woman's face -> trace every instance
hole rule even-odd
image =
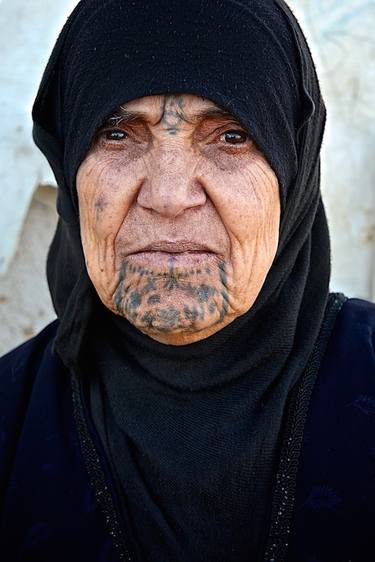
[[[277,177],[268,163],[236,119],[205,98],[185,94],[146,97],[126,103],[99,131],[87,156],[80,167],[77,176],[81,232],[88,273],[104,305],[115,313],[125,317],[137,328],[154,339],[167,344],[184,345],[208,337],[248,311],[258,296],[277,251],[280,215],[280,203]]]

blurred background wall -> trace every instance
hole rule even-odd
[[[67,0],[0,0],[0,267],[0,355],[36,333],[55,317],[45,278],[45,258],[56,223],[54,178],[47,165],[32,143],[30,111],[42,72],[60,28],[76,2]],[[375,33],[375,0],[289,0],[290,5],[297,16],[308,38],[316,63],[328,111],[328,122],[322,157],[322,188],[331,230],[333,270],[331,289],[343,291],[348,295],[375,300]]]

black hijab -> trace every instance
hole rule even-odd
[[[57,346],[66,364],[74,364],[95,295],[86,271],[79,231],[79,219],[75,181],[76,172],[88,149],[95,131],[108,115],[122,103],[146,95],[183,92],[205,96],[235,115],[247,129],[267,158],[279,178],[282,207],[280,238],[277,256],[259,297],[249,314],[254,353],[251,368],[262,363],[263,358],[282,349],[289,382],[294,383],[302,371],[319,329],[327,297],[330,272],[329,236],[320,193],[319,155],[325,122],[325,109],[310,52],[296,19],[282,0],[168,0],[139,2],[114,0],[82,0],[71,14],[59,37],[44,74],[33,109],[34,140],[49,161],[57,179],[59,223],[48,257],[47,274],[54,305],[61,322]]]
[[[257,437],[253,442],[254,456],[268,475],[273,473],[280,430],[287,401],[291,390],[303,374],[321,326],[327,301],[330,272],[330,255],[328,229],[320,193],[320,171],[319,156],[325,121],[325,110],[310,52],[296,19],[282,0],[169,0],[139,2],[132,0],[82,0],[72,14],[60,35],[45,72],[33,110],[35,141],[51,163],[59,186],[58,199],[59,224],[48,256],[47,274],[54,305],[60,320],[55,348],[69,369],[75,368],[89,320],[100,305],[86,270],[81,243],[75,179],[78,168],[88,150],[95,131],[118,106],[130,100],[148,95],[171,93],[190,93],[206,97],[233,114],[251,134],[274,170],[279,180],[282,211],[278,252],[261,292],[251,310],[216,335],[191,347],[191,354],[201,357],[205,346],[205,360],[209,366],[209,351],[235,338],[242,355],[234,354],[231,362],[227,357],[228,371],[248,372],[255,384],[249,405]],[[267,476],[263,484],[254,487],[257,504],[261,503],[270,480]],[[185,350],[167,352],[168,359],[181,356]]]

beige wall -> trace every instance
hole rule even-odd
[[[291,0],[290,4],[300,20],[308,37],[317,65],[322,86],[328,109],[328,125],[323,151],[323,171],[322,186],[332,235],[333,265],[332,288],[351,295],[375,300],[375,89],[373,85],[375,81],[375,0]],[[54,317],[45,277],[45,257],[56,224],[56,214],[53,209],[55,189],[46,187],[38,189],[25,213],[27,217],[22,226],[22,234],[13,237],[5,249],[9,256],[13,242],[18,251],[10,262],[10,266],[0,278],[0,355],[36,333]],[[31,124],[12,141],[11,147],[17,157],[16,164],[10,164],[8,153],[1,150],[5,136],[4,129],[0,132],[0,182],[0,242],[5,240],[10,231],[6,226],[19,209],[20,203],[29,199],[19,196],[22,186],[32,194],[36,184],[52,181],[45,167],[41,168],[40,159],[29,145]],[[17,47],[22,58],[23,50],[35,49],[25,76],[32,76],[34,70],[33,84],[37,83],[49,50],[45,41],[38,42],[36,38],[42,35],[43,25],[50,30],[55,24],[56,34],[64,13],[76,2],[67,0],[50,3],[46,12],[44,0],[33,0],[32,7],[37,27],[33,27],[30,18],[19,30]],[[11,112],[13,103],[16,117],[21,102],[3,86],[8,79],[3,66],[0,72],[0,111]],[[22,0],[3,0],[0,4],[0,28],[5,9],[19,22],[18,12],[26,6]],[[0,40],[0,50],[3,61],[8,57],[6,42]],[[29,117],[30,107],[25,101],[24,112],[18,116],[23,121]],[[9,54],[8,74],[10,79],[14,65]],[[29,99],[32,99],[35,85],[30,85]],[[22,169],[21,162],[28,161],[28,167]],[[14,169],[24,171],[15,177]],[[8,137],[6,144],[8,150],[10,145]],[[6,102],[1,99],[6,94]]]
[[[56,189],[51,187],[37,190],[32,201],[27,217],[23,227],[16,254],[5,276],[0,277],[0,356],[23,341],[33,336],[55,317],[50,298],[45,273],[45,257],[56,225],[56,213],[53,207],[55,200]]]
[[[332,288],[353,295],[375,300],[375,75],[375,0],[290,0],[289,2],[299,19],[308,38],[315,59],[328,112],[327,128],[322,153],[322,190],[328,214],[332,241],[332,253],[333,265]]]

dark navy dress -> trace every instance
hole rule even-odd
[[[126,546],[126,532],[121,525],[114,483],[102,448],[85,406],[85,401],[73,377],[66,370],[51,348],[58,325],[56,321],[33,339],[2,358],[0,364],[0,560],[6,562],[111,562],[129,559]],[[293,509],[290,517],[285,562],[375,562],[375,305],[361,300],[351,299],[344,304],[339,314],[313,390],[303,433],[302,447],[296,472],[296,479],[288,488],[293,491]]]

